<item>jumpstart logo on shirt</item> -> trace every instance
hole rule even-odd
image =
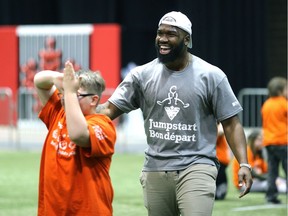
[[[174,118],[178,113],[182,106],[184,109],[190,106],[190,104],[189,103],[185,103],[178,97],[177,88],[176,86],[171,86],[169,91],[168,93],[168,97],[164,99],[161,101],[157,101],[158,106],[159,105],[166,104],[170,106],[165,106],[164,108],[167,114],[170,119],[171,120],[175,119]],[[179,106],[178,104],[180,104],[180,108]]]
[[[91,127],[94,129],[96,137],[99,139],[97,140],[101,140],[100,141],[105,139],[107,136],[99,125],[95,125]]]
[[[76,154],[76,144],[71,141],[69,137],[68,132],[66,127],[63,127],[63,124],[60,120],[57,125],[57,129],[55,129],[52,133],[52,139],[50,143],[55,149],[58,153],[58,154],[66,157],[70,157]],[[107,136],[99,125],[94,125],[92,127],[95,133],[96,138],[100,141],[105,139]]]
[[[197,125],[195,124],[171,123],[155,121],[153,119],[149,119],[149,134],[151,138],[156,138],[166,140],[174,141],[175,143],[184,142],[196,142],[196,135],[192,133],[197,130]],[[177,87],[172,85],[168,93],[168,97],[161,101],[157,101],[158,106],[164,104],[164,108],[167,115],[171,121],[176,117],[180,110],[180,109],[184,109],[188,108],[191,104],[183,102],[178,96]],[[188,135],[184,134],[180,135],[175,133],[178,131],[190,131]],[[161,130],[164,132],[157,132]]]
[[[52,139],[50,143],[55,149],[58,153],[59,154],[66,157],[70,157],[76,154],[76,144],[71,141],[68,134],[67,129],[66,127],[64,131],[63,125],[64,124],[59,121],[57,127],[52,133]]]

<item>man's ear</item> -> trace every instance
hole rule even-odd
[[[189,34],[187,34],[184,39],[185,39],[185,42],[184,42],[186,46],[188,46],[190,39],[190,38]]]

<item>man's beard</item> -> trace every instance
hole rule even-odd
[[[157,52],[157,56],[160,62],[164,64],[175,61],[178,58],[183,55],[184,46],[184,40],[182,40],[176,47],[172,48],[170,52],[169,53],[164,55],[160,53],[159,48],[159,47],[156,43],[155,46]]]

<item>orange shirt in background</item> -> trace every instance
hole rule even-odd
[[[231,158],[231,154],[230,149],[228,145],[224,133],[223,135],[219,135],[217,138],[216,145],[216,155],[220,163],[221,163],[227,166],[230,162]]]
[[[282,96],[279,96],[275,97],[271,97],[267,99],[263,105],[261,110],[263,126],[263,144],[264,146],[273,145],[288,145],[288,131],[287,126],[288,118],[287,120],[288,108],[288,102],[286,98]]]
[[[253,170],[254,170],[259,174],[264,174],[268,172],[268,167],[266,161],[258,156],[254,156],[254,155],[249,145],[247,148],[247,154],[248,162],[251,166]],[[238,175],[239,167],[240,169],[239,164],[235,157],[234,157],[232,161],[233,180],[233,185],[234,183],[235,187],[239,189]]]
[[[90,134],[91,144],[91,148],[82,148],[70,141],[68,135],[64,110],[58,97],[56,90],[38,116],[44,122],[48,129],[48,133],[43,148],[40,169],[38,210],[38,215],[60,216],[69,215],[78,216],[89,215],[112,216],[112,210],[113,190],[109,173],[116,137],[115,127],[110,119],[104,115],[98,114],[85,116]]]

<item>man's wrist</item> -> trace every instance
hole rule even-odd
[[[240,169],[241,167],[245,167],[248,168],[251,172],[252,170],[252,168],[250,164],[246,163],[240,163]]]

